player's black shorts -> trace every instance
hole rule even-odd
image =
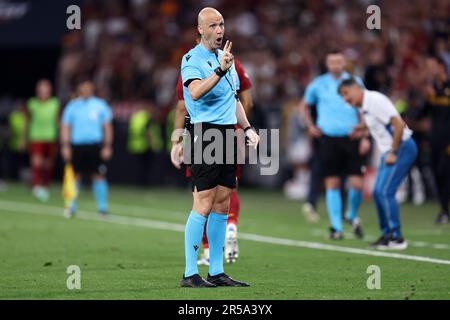
[[[332,137],[324,135],[320,139],[320,160],[321,170],[324,177],[348,175],[362,175],[362,169],[364,164],[365,158],[359,154],[359,146],[360,140],[352,140],[348,137]]]
[[[226,149],[226,133],[228,129],[228,136],[235,131],[234,125],[218,125],[206,123],[201,123],[190,126],[191,150],[191,159],[190,170],[192,177],[192,191],[196,190],[201,191],[211,189],[219,185],[229,188],[236,188],[237,149],[236,138],[232,140],[234,147]],[[222,156],[222,161],[213,162],[209,161],[202,156],[195,156],[195,153],[199,154],[200,150],[202,155],[209,154],[216,155],[215,151],[209,152],[214,149],[208,146],[216,140],[208,141],[204,136],[207,129],[217,129],[221,134],[223,143]],[[200,124],[201,126],[201,133],[204,139],[198,139]],[[207,147],[208,152],[204,152]],[[201,140],[201,149],[199,144]]]
[[[100,156],[101,146],[100,144],[86,144],[82,145],[72,145],[72,162],[74,169],[74,171],[78,174],[92,175],[93,174],[106,174],[106,164],[102,160]]]

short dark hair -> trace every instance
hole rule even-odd
[[[332,49],[326,52],[328,53],[326,54],[327,56],[331,54],[343,54],[343,51],[339,48],[334,48]]]
[[[444,58],[443,60],[440,56],[434,55],[430,56],[429,57],[429,58],[434,60],[441,66],[445,68],[446,68],[446,64],[444,60]]]
[[[78,86],[83,83],[88,82],[93,82],[93,77],[92,77],[88,74],[81,74],[74,79],[74,83]]]
[[[349,87],[354,85],[358,85],[359,87],[359,83],[355,80],[356,79],[352,77],[347,79],[346,79],[342,81],[341,82],[338,87],[338,94],[341,94],[341,90],[345,87]]]

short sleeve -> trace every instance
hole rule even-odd
[[[61,109],[60,108],[60,100],[56,97],[54,97],[52,98],[57,107],[57,110]]]
[[[73,110],[72,106],[73,102],[69,102],[64,109],[62,116],[62,124],[67,125],[71,125],[73,120]]]
[[[184,86],[190,80],[198,79],[202,79],[202,75],[201,70],[197,62],[195,57],[188,53],[182,58],[181,71],[182,82]]]
[[[26,107],[27,111],[31,112],[31,106],[33,103],[35,99],[33,98],[29,98],[27,102]]]
[[[384,95],[380,94],[377,94],[373,96],[373,100],[371,103],[372,107],[372,111],[377,118],[381,120],[382,123],[386,125],[390,124],[391,118],[397,116],[399,116],[399,114],[392,102],[391,102],[389,98]]]
[[[310,106],[313,105],[317,104],[317,99],[318,101],[317,94],[317,90],[316,82],[314,81],[308,85],[305,91],[304,97],[306,104]]]
[[[110,122],[111,122],[113,117],[111,108],[104,100],[103,102],[103,115],[102,120],[103,118],[103,124]]]

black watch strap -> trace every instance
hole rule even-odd
[[[215,72],[220,78],[226,75],[226,71],[224,71],[219,67],[218,67],[214,70]]]

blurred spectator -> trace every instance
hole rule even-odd
[[[345,52],[354,73],[364,77],[368,88],[390,93],[394,86],[408,90],[409,74],[419,71],[419,61],[429,51],[433,51],[442,58],[450,70],[450,58],[448,38],[449,28],[448,16],[450,4],[444,0],[418,1],[412,5],[406,0],[382,2],[382,30],[366,30],[366,13],[367,1],[351,1],[335,0],[331,1],[259,0],[240,2],[230,0],[209,2],[225,14],[227,37],[233,40],[233,48],[239,55],[255,85],[255,103],[277,100],[279,107],[302,89],[319,72],[321,62],[317,58],[336,46],[347,48]],[[195,42],[196,31],[192,25],[200,8],[208,4],[203,2],[166,0],[162,1],[139,0],[127,1],[91,1],[86,1],[83,11],[85,19],[81,33],[70,33],[63,41],[63,54],[60,61],[59,84],[61,93],[83,73],[92,74],[107,98],[116,99],[146,98],[154,100],[158,106],[163,107],[170,103],[179,69],[181,55]]]
[[[163,140],[159,125],[152,118],[150,106],[146,105],[142,105],[135,113],[133,113],[129,121],[128,132],[128,142],[127,147],[129,152],[137,160],[138,168],[136,182],[142,186],[147,186],[149,183],[149,175],[153,162],[153,154],[162,151],[163,145]]]
[[[298,107],[299,101],[293,101],[286,105],[283,112],[283,118],[286,119],[287,131],[287,143],[286,147],[287,161],[293,168],[293,178],[285,183],[284,188],[285,195],[290,199],[303,200],[307,197],[310,179],[310,171],[308,167],[308,162],[311,156],[311,142],[307,134],[306,126],[298,111]]]
[[[7,147],[8,127],[8,120],[6,115],[2,111],[0,114],[0,192],[6,190],[7,169],[6,168]],[[5,106],[9,103],[8,99],[4,98],[0,100],[0,106]]]
[[[425,88],[427,100],[425,107],[425,111],[430,119],[430,133],[429,137],[431,149],[431,165],[435,176],[438,194],[439,205],[441,210],[436,219],[436,224],[442,224],[450,221],[449,203],[450,199],[450,102],[450,80],[444,60],[439,57],[430,57],[427,61],[428,71],[430,76],[428,85]]]
[[[19,100],[9,115],[8,120],[8,154],[7,158],[8,178],[16,180],[18,179],[22,180],[26,179],[26,169],[28,165],[28,159],[26,139],[26,102]]]
[[[47,201],[49,197],[49,188],[52,178],[54,166],[57,154],[57,144],[60,109],[60,104],[58,98],[52,96],[53,90],[52,85],[48,79],[40,79],[36,85],[36,96],[29,99],[27,103],[26,116],[26,128],[30,151],[30,159],[32,170],[32,191],[34,196],[41,201]]]
[[[396,199],[400,204],[406,202],[410,197],[414,205],[422,205],[425,200],[425,189],[423,181],[422,174],[419,165],[421,161],[416,158],[415,164],[413,164],[409,173],[397,190]],[[407,100],[403,96],[401,92],[394,92],[392,95],[392,99],[394,102],[396,108],[402,118],[405,118],[409,108]]]

